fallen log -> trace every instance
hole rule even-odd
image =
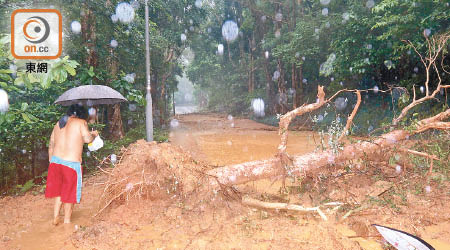
[[[289,174],[298,176],[302,176],[307,173],[330,165],[343,163],[349,160],[361,158],[365,155],[370,155],[375,153],[380,149],[391,147],[417,133],[425,131],[427,129],[447,129],[449,126],[443,126],[431,127],[430,124],[438,124],[442,125],[442,121],[450,117],[450,109],[447,110],[435,116],[421,120],[416,125],[414,130],[396,130],[382,135],[378,138],[372,141],[365,141],[344,146],[343,150],[336,154],[329,150],[321,152],[315,152],[302,155],[291,156],[292,164]],[[215,177],[214,179],[222,185],[229,186],[241,184],[252,181],[284,175],[284,169],[280,163],[279,157],[275,157],[270,159],[231,165],[213,169],[207,172],[208,175]]]
[[[242,199],[242,203],[246,205],[264,209],[286,210],[302,212],[317,212],[323,220],[327,221],[328,220],[327,216],[323,213],[319,207],[304,207],[300,205],[284,203],[265,202],[248,197],[243,197]]]

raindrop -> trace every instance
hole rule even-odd
[[[16,74],[17,72],[17,66],[14,64],[10,64],[9,67],[10,71],[11,69],[12,74]]]
[[[132,112],[136,111],[137,107],[136,104],[129,104],[129,110]]]
[[[125,189],[125,191],[129,191],[133,188],[134,184],[132,183],[127,183]]]
[[[322,11],[322,15],[324,16],[328,16],[328,8],[323,8]]]
[[[6,91],[2,89],[0,89],[0,113],[4,113],[8,111],[9,107],[8,95]]]
[[[302,59],[304,62],[306,58],[303,56]]]
[[[331,0],[320,0],[320,3],[323,5],[328,5],[329,4]]]
[[[118,4],[116,8],[116,15],[118,18],[120,22],[127,24],[133,21],[135,14],[134,8],[128,3],[124,2],[122,2]]]
[[[139,5],[139,0],[135,0],[131,2],[131,6],[136,10],[139,8],[140,4]]]
[[[367,44],[366,47],[367,49],[371,50],[373,46],[371,45],[373,44]]]
[[[308,81],[305,77],[302,81],[302,82],[306,84]]]
[[[182,42],[186,41],[187,38],[185,34],[183,32],[180,36],[180,38]]]
[[[375,4],[376,3],[372,0],[368,0],[366,3],[366,7],[369,8],[373,8]]]
[[[348,21],[350,17],[349,13],[346,12],[342,14],[342,18],[347,21]]]
[[[133,83],[135,81],[134,76],[133,74],[128,74],[126,75],[122,78],[122,79],[128,82],[129,83]]]
[[[278,38],[279,38],[281,34],[280,31],[281,30],[276,30],[275,33],[275,37]]]
[[[353,68],[351,67],[350,66],[349,71],[352,72]]]
[[[239,31],[239,29],[236,23],[237,22],[235,22],[231,20],[226,20],[222,27],[222,35],[225,40],[229,42],[233,41],[237,38]]]
[[[298,52],[296,52],[295,55],[296,58],[299,58],[300,57],[300,53]]]
[[[269,51],[265,51],[265,58],[268,59],[269,57]]]
[[[115,14],[114,13],[111,17],[112,22],[115,23],[118,21],[118,16]]]
[[[231,128],[234,128],[235,126],[234,122],[233,121],[230,125]]]
[[[325,26],[326,28],[330,28],[331,24],[330,26],[330,22],[326,22]]]
[[[317,35],[318,34],[320,30],[319,28],[315,28],[314,31]]]
[[[273,75],[273,79],[276,80],[280,77],[280,72],[279,71],[275,71]]]
[[[172,119],[170,123],[170,126],[173,128],[175,128],[179,126],[179,123],[177,119]]]
[[[441,88],[440,90],[440,94],[443,95],[444,95],[444,89]]]
[[[427,29],[429,28],[425,29],[423,33],[425,37],[426,35],[426,37],[430,36],[431,32],[431,29]]]
[[[22,154],[26,154],[27,152],[27,150],[23,149],[21,150]]]
[[[196,29],[192,26],[190,26],[189,29],[189,31],[194,32],[195,30]]]
[[[343,86],[343,82],[341,80],[339,84],[342,86]]]
[[[319,122],[323,121],[323,117],[324,118],[322,114],[319,114],[317,118],[318,122]]]
[[[265,116],[265,107],[263,99],[259,98],[255,98],[257,99],[253,99],[251,103],[252,105],[253,111],[255,115],[261,117]]]
[[[81,26],[80,22],[76,21],[72,21],[71,25],[71,29],[74,34],[79,34],[81,31]]]
[[[230,122],[231,121],[233,120],[233,116],[232,115],[228,115],[227,118]]]
[[[379,89],[379,87],[377,85],[373,87],[373,89],[374,93],[378,93]]]
[[[115,164],[117,161],[117,156],[115,154],[111,154],[110,158],[111,162],[111,163]]]
[[[387,60],[385,61],[384,62],[385,66],[389,69],[392,68],[393,64],[391,60]]]
[[[187,92],[184,96],[184,98],[187,102],[191,102],[193,98],[192,94],[188,93]]]
[[[282,13],[278,12],[277,14],[276,12],[275,19],[276,21],[281,22],[283,17]]]
[[[428,194],[429,193],[431,192],[431,188],[428,184],[425,188],[425,190]]]
[[[118,46],[118,42],[117,41],[113,39],[112,41],[111,39],[110,45],[112,48],[116,48]]]
[[[338,97],[335,102],[335,106],[338,111],[341,111],[345,109],[347,105],[347,103],[343,97]]]
[[[331,76],[330,81],[334,81],[335,80],[333,76],[332,78]]]
[[[417,73],[418,73],[419,70],[418,67],[414,67],[414,72]]]
[[[339,124],[341,120],[341,119],[338,115],[336,118],[336,120]]]
[[[261,21],[264,23],[266,21],[267,17],[264,15],[262,16],[261,17]]]
[[[198,8],[202,8],[203,3],[202,0],[196,0],[194,5]]]
[[[209,26],[207,29],[208,34],[209,32],[210,34],[212,30]]]
[[[223,44],[219,44],[218,47],[218,54],[222,55],[224,51],[224,47]]]
[[[425,91],[424,86],[421,86],[420,89],[421,93],[424,93]]]
[[[90,151],[87,151],[86,154],[87,157],[90,157],[91,155]]]
[[[91,109],[90,107],[88,111],[89,115],[90,116],[95,116],[96,114],[96,109],[91,107]]]
[[[371,124],[368,128],[368,132],[371,132],[373,130],[373,126]]]
[[[365,58],[364,62],[367,64],[371,63],[370,62],[369,58]]]
[[[401,155],[397,154],[394,156],[395,160],[398,160],[396,161],[400,160],[400,156]]]
[[[133,121],[134,120],[130,119],[128,121],[128,125],[132,125]]]
[[[411,55],[411,50],[408,50],[407,53],[409,55]]]
[[[396,165],[396,173],[399,174],[402,172],[402,167],[400,165]]]
[[[193,20],[191,19],[190,18],[189,22],[192,26],[193,23]]]
[[[232,146],[232,142],[231,141],[227,141],[227,144],[230,146]]]

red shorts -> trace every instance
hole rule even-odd
[[[62,160],[61,158],[53,156],[49,166],[46,186],[45,195],[46,198],[61,197],[61,201],[64,203],[79,203],[81,199],[82,173],[82,168],[80,162],[73,162]]]

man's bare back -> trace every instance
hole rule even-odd
[[[49,150],[49,161],[52,156],[56,156],[68,161],[78,162],[82,162],[82,152],[84,143],[90,143],[98,133],[97,131],[90,132],[88,129],[87,122],[83,119],[72,116],[68,118],[66,125],[60,129],[59,122],[55,125],[50,139]]]

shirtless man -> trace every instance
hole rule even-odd
[[[92,142],[97,135],[98,137],[98,132],[94,131],[90,132],[86,123],[87,114],[86,110],[81,105],[72,105],[67,112],[67,114],[60,119],[54,127],[50,138],[49,147],[49,159],[50,163],[48,171],[46,190],[45,197],[50,198],[55,198],[53,224],[58,225],[58,216],[63,202],[64,204],[64,223],[70,223],[73,206],[74,203],[79,203],[81,198],[82,174],[82,170],[81,166],[82,156],[83,144]]]

